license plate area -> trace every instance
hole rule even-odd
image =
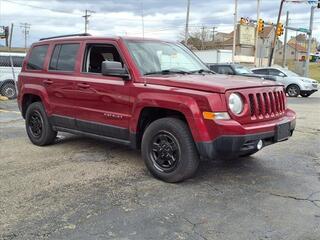
[[[275,141],[282,141],[288,139],[290,135],[290,122],[286,122],[288,123],[283,123],[276,126],[275,137]]]

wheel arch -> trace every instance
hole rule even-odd
[[[42,102],[43,105],[47,114],[50,115],[52,111],[48,100],[48,95],[45,88],[42,86],[34,84],[25,84],[21,89],[18,96],[18,101],[21,112],[23,117],[25,117],[25,114],[28,106],[32,103],[38,101]]]
[[[144,94],[144,96],[137,99],[137,101],[134,105],[132,117],[130,121],[129,128],[130,132],[133,137],[132,141],[136,147],[140,148],[139,147],[143,133],[147,126],[152,122],[158,119],[166,117],[175,117],[180,119],[186,122],[188,126],[193,137],[194,141],[204,141],[210,138],[202,117],[201,111],[195,99],[189,96],[175,96],[171,94],[170,95],[162,96],[162,94],[151,94],[147,98]]]

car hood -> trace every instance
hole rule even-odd
[[[262,87],[279,86],[282,85],[273,81],[265,80],[257,78],[241,76],[222,75],[216,74],[208,74],[204,75],[200,74],[180,75],[179,74],[173,75],[169,75],[145,76],[143,80],[148,84],[162,85],[167,86],[197,90],[212,92],[223,93],[228,90],[235,89],[251,88]]]

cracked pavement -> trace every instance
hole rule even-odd
[[[23,120],[20,116],[15,101],[0,102],[0,161],[0,240],[19,239],[147,239],[191,239],[195,240],[214,239],[253,239],[299,239],[320,240],[320,158],[319,154],[320,138],[320,94],[316,93],[309,98],[289,98],[289,104],[298,114],[297,127],[293,137],[287,141],[267,147],[253,156],[235,161],[209,161],[201,162],[198,172],[194,178],[179,184],[168,184],[155,179],[148,173],[138,152],[119,145],[66,134],[59,134],[56,144],[45,147],[38,147],[31,144],[26,135]]]

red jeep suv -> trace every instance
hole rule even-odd
[[[154,176],[168,182],[177,182],[191,177],[197,169],[200,158],[234,158],[251,155],[268,145],[288,139],[292,134],[295,127],[295,113],[288,108],[283,86],[274,82],[246,77],[217,75],[211,71],[188,49],[183,44],[166,41],[148,39],[113,37],[96,37],[80,34],[47,38],[33,44],[24,62],[18,83],[18,101],[20,110],[25,120],[27,133],[32,143],[41,146],[53,143],[58,131],[94,137],[130,146],[135,149],[141,149],[142,155],[147,167]]]

